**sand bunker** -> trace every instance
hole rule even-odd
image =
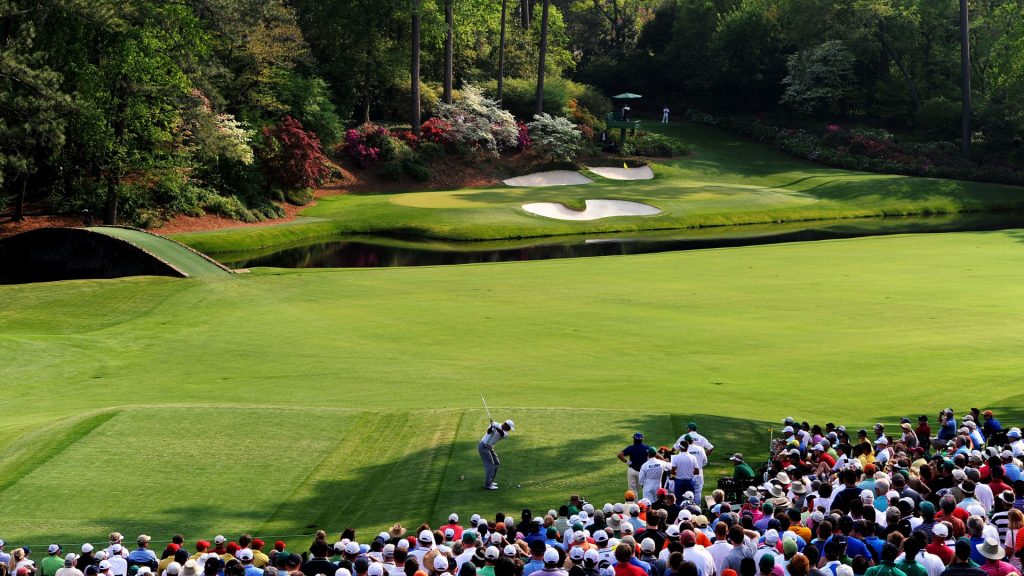
[[[564,170],[556,170],[530,174],[504,180],[503,183],[509,186],[530,187],[558,186],[588,184],[595,181],[577,172]]]
[[[650,166],[645,165],[637,168],[596,167],[588,167],[588,170],[604,178],[614,180],[646,180],[654,178],[654,174]]]
[[[562,220],[570,220],[585,221],[618,216],[645,216],[659,214],[661,210],[652,206],[637,202],[614,200],[586,200],[586,209],[581,212],[575,211],[560,203],[532,203],[523,205],[523,209],[530,213],[545,217]]]

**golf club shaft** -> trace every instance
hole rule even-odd
[[[483,394],[481,394],[481,399],[484,406],[489,419],[489,420],[493,422],[493,419],[490,412],[485,400]]]

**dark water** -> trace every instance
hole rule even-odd
[[[683,231],[596,235],[501,241],[449,243],[408,239],[360,236],[275,249],[271,251],[248,252],[223,255],[219,260],[232,268],[271,267],[294,268],[345,268],[444,265],[636,254],[849,238],[897,234],[972,231],[989,231],[1024,227],[1024,214],[967,215],[866,219],[709,228]]]

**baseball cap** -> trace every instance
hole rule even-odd
[[[599,561],[600,557],[599,553],[594,549],[592,548],[587,550],[584,554],[584,561],[591,562],[595,564]]]
[[[81,550],[83,554],[87,554],[93,552],[94,548],[90,543],[86,543],[82,545]]]
[[[553,564],[557,563],[559,559],[559,555],[557,549],[550,547],[545,551],[543,559],[545,564]]]
[[[48,548],[48,553],[51,554],[55,554],[60,551],[60,546],[57,544],[50,544]]]
[[[335,571],[334,576],[351,576],[351,571],[346,568],[339,568]]]
[[[447,571],[449,565],[447,557],[439,554],[434,557],[433,566],[436,571]]]
[[[367,576],[383,576],[384,571],[382,565],[377,562],[372,562],[367,569]],[[443,556],[438,556],[438,558],[443,558]]]
[[[569,556],[574,562],[578,562],[584,559],[585,553],[584,549],[579,546],[574,546],[570,551]]]
[[[458,523],[459,519],[459,516],[455,513],[453,513],[449,515],[448,519],[450,523]]]
[[[495,546],[488,546],[485,552],[485,558],[487,559],[494,560],[499,558],[500,554],[499,549]]]
[[[735,453],[728,459],[735,462],[742,462],[743,460],[743,455],[740,453]]]
[[[140,534],[137,539],[137,543],[142,544],[148,543],[151,541],[151,537],[145,534]]]
[[[387,558],[392,558],[395,553],[395,546],[389,543],[383,546],[382,551],[382,557]]]
[[[655,552],[656,544],[653,539],[649,538],[645,538],[641,543],[640,547],[643,552],[651,553]]]
[[[104,560],[99,563],[98,568],[101,571],[109,570],[111,567],[110,561]]]
[[[515,558],[518,554],[518,549],[513,544],[507,544],[503,550],[503,554],[507,557],[511,558]]]
[[[226,538],[222,535],[216,535],[214,539],[214,544],[218,546],[223,544],[226,542]]]
[[[358,543],[353,541],[349,541],[349,542],[345,544],[344,550],[346,554],[353,555],[358,554],[360,550]]]
[[[422,530],[418,536],[418,540],[422,543],[428,543],[433,544],[433,535],[431,531],[427,530]]]
[[[602,543],[608,541],[609,537],[606,531],[602,530],[598,530],[593,534],[593,539],[597,542]]]
[[[945,524],[941,523],[936,523],[932,529],[933,534],[941,538],[945,538],[949,536],[949,531]]]
[[[111,545],[110,550],[112,555],[119,555],[121,554],[123,550],[123,545],[119,544],[116,543]]]
[[[250,549],[246,548],[240,550],[236,555],[237,558],[242,561],[253,561],[253,553]]]
[[[643,440],[644,437],[642,433],[641,432],[637,432],[633,435],[633,439],[636,440]]]
[[[181,565],[177,562],[171,562],[166,569],[167,574],[178,574],[181,570]]]
[[[514,421],[510,419],[508,419],[503,423],[509,427],[510,431],[514,431],[515,429]]]
[[[69,553],[64,558],[66,566],[70,566],[76,561],[78,557],[79,556],[73,553]]]
[[[450,539],[454,538],[454,536],[455,532],[453,528],[446,528],[444,532],[444,536],[446,539]]]
[[[479,514],[474,513],[471,517],[470,521],[472,525],[476,526],[479,522],[480,522],[481,518]]]

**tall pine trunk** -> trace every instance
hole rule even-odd
[[[445,61],[443,97],[444,102],[450,105],[452,103],[453,81],[453,59],[454,37],[454,0],[445,0],[444,6],[445,10],[446,34],[444,59]]]
[[[529,29],[530,25],[530,9],[529,5],[531,0],[520,0],[520,4],[519,8],[520,14],[520,24],[523,29]]]
[[[968,0],[960,0],[960,37],[961,43],[962,105],[961,148],[962,157],[967,158],[971,155],[971,71],[969,27],[969,11]]]
[[[500,104],[503,99],[504,71],[505,46],[506,36],[506,26],[507,0],[502,0],[502,7],[500,25],[499,56],[497,86],[497,94],[496,99]]]
[[[539,115],[543,113],[544,83],[545,76],[546,58],[548,46],[548,23],[550,0],[544,0],[541,23],[541,36],[540,43],[536,94],[535,113]]]
[[[21,175],[21,181],[19,186],[14,208],[13,221],[19,222],[24,220],[24,208],[28,175],[27,173]]]
[[[419,136],[421,121],[420,69],[421,4],[421,0],[413,0],[411,51],[411,108],[410,112],[411,130],[414,135]]]

